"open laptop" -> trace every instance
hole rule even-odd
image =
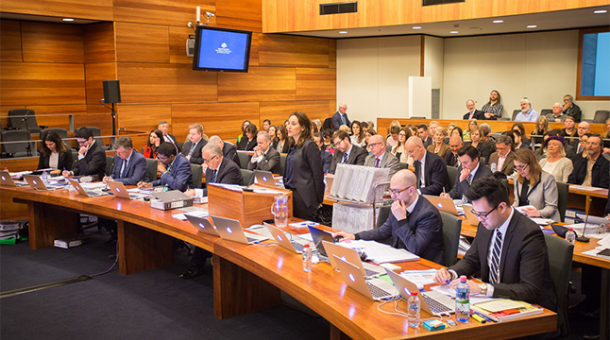
[[[100,191],[85,191],[83,187],[76,181],[72,179],[68,179],[69,182],[75,189],[80,195],[87,197],[98,197],[104,195],[104,193]]]
[[[319,255],[324,257],[328,257],[328,256],[322,243],[324,241],[331,243],[335,243],[333,238],[332,233],[319,229],[314,227],[308,226],[314,245]]]
[[[398,293],[393,285],[381,279],[377,278],[366,280],[358,267],[333,255],[338,268],[343,279],[348,286],[369,298],[376,301],[381,301],[391,299],[397,296]]]
[[[62,185],[45,185],[40,176],[32,175],[24,175],[23,177],[27,182],[30,186],[32,188],[36,190],[42,191],[46,191],[58,189],[65,187]]]
[[[136,199],[143,196],[143,195],[134,194],[129,192],[126,188],[122,182],[114,181],[108,181],[107,184],[110,188],[111,191],[115,197],[119,198],[132,199]]]
[[[284,231],[278,228],[267,223],[263,223],[268,230],[279,245],[291,251],[301,254],[305,245],[309,243],[307,240],[303,239],[297,241],[288,239],[290,237],[286,235]],[[299,239],[298,237],[294,237],[294,239]]]
[[[356,250],[344,247],[340,245],[323,241],[322,243],[325,250],[328,255],[328,257],[333,268],[338,270],[337,264],[335,263],[336,257],[343,261],[346,261],[358,267],[365,278],[370,278],[385,274],[385,270],[381,267],[368,263],[362,262],[360,256]]]
[[[398,274],[388,269],[385,270],[394,284],[399,294],[404,300],[408,300],[411,292],[417,292],[421,303],[421,308],[428,313],[432,315],[439,316],[442,314],[447,315],[455,312],[455,301],[449,297],[442,294],[442,293],[434,291],[420,292],[416,285]]]
[[[184,214],[185,216],[192,225],[199,228],[199,231],[218,237],[220,237],[220,235],[216,229],[209,221],[207,218],[205,218],[194,216],[188,214]]]
[[[215,216],[210,216],[213,220],[217,230],[221,238],[244,244],[252,244],[260,242],[269,239],[263,236],[250,233],[246,234],[243,230],[242,226],[238,220],[231,219]]]
[[[259,170],[255,170],[254,175],[256,179],[256,184],[267,187],[276,189],[277,187],[276,183],[273,176],[273,173],[268,171]]]
[[[441,211],[457,216],[459,216],[459,214],[453,199],[443,197],[427,195],[422,195]]]
[[[471,212],[472,207],[473,206],[469,204],[465,204],[461,207],[463,207],[464,213],[467,219],[467,222],[471,225],[476,227],[479,223],[478,217]]]
[[[1,186],[14,187],[27,185],[27,183],[22,181],[14,181],[11,177],[9,172],[4,170],[0,171],[0,184]]]

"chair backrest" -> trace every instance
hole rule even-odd
[[[252,185],[253,179],[254,171],[249,170],[245,169],[239,169],[241,170],[242,178],[242,185],[245,186],[249,186],[251,183]]]
[[[54,132],[56,132],[65,143],[69,146],[69,141],[65,140],[68,139],[68,134],[66,129],[60,128],[48,128],[43,130],[40,133],[40,139],[43,140],[47,133]]]
[[[443,224],[442,228],[443,236],[444,247],[445,257],[445,266],[450,266],[456,263],[458,254],[459,242],[462,224],[462,220],[455,216],[444,212],[440,212]]]
[[[148,159],[147,157],[146,161],[147,167],[147,172],[150,183],[151,182],[155,181],[157,178],[157,167],[158,161],[155,159]]]
[[[202,179],[203,177],[202,166],[198,164],[192,164],[191,162],[192,180],[192,187],[195,188],[202,188]]]
[[[451,189],[455,186],[456,178],[456,177],[458,173],[458,168],[451,166],[445,166],[447,167],[447,171],[449,178],[450,183],[450,187]]]
[[[399,166],[401,170],[406,169],[408,169],[408,163],[405,163],[401,162],[400,161]]]
[[[31,142],[17,143],[5,143],[5,142],[28,141],[30,140],[30,135],[24,130],[3,130],[1,133],[2,148],[2,152],[10,153],[17,157],[22,157],[27,156],[28,143],[32,154],[32,155],[36,155],[35,143]]]
[[[521,112],[521,110],[517,109],[513,111],[512,119],[510,120],[515,121],[515,119],[519,112]]]
[[[247,169],[248,163],[250,162],[251,156],[250,154],[242,152],[237,152],[239,160],[240,161],[241,169]]]
[[[391,212],[391,206],[389,205],[384,205],[379,208],[379,211],[377,216],[377,220],[376,225],[375,223],[376,228],[381,227],[386,221],[388,219]]]
[[[99,127],[87,126],[86,128],[90,129],[91,130],[94,137],[94,140],[101,145],[104,146],[103,140],[102,140],[101,136],[101,132]]]
[[[594,121],[595,123],[604,124],[607,119],[610,118],[610,111],[608,110],[597,110],[595,113],[594,117]]]
[[[567,294],[574,248],[573,245],[558,237],[551,235],[544,235],[546,244],[549,263],[550,275],[555,289],[558,311],[558,326],[561,330],[562,334],[566,334],[568,326],[567,303]]]
[[[484,166],[488,165],[486,163],[487,160],[486,157],[480,157],[479,160],[482,165]]]
[[[560,214],[561,220],[561,222],[565,222],[565,216],[567,205],[569,193],[569,184],[561,182],[556,182],[558,191],[558,209]]]
[[[110,176],[114,167],[114,156],[108,156],[107,154],[106,159],[106,165],[105,172],[106,176]],[[78,159],[77,157],[76,159]]]
[[[8,111],[8,116],[18,116],[9,118],[10,127],[18,129],[26,130],[26,123],[23,121],[24,117],[18,117],[21,116],[27,116],[27,127],[30,131],[30,133],[39,133],[40,129],[37,123],[34,110],[29,109],[14,109]]]
[[[284,155],[280,155],[280,161],[281,171],[281,175],[284,176],[285,172],[286,160],[286,156]]]
[[[501,178],[500,181],[507,191],[508,192],[510,193],[508,181],[509,180],[505,178]]]
[[[540,112],[540,116],[547,116],[545,115],[549,114],[553,113],[552,109],[542,109]]]

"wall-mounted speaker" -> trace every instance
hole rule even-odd
[[[103,87],[105,103],[121,103],[120,87],[119,80],[106,80],[104,81],[103,82]]]

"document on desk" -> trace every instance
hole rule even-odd
[[[609,233],[600,233],[598,232],[599,228],[598,225],[591,223],[587,223],[586,231],[585,232],[585,236],[588,237],[597,239],[601,239],[605,238],[608,234]],[[567,225],[566,225],[561,226],[567,229],[567,228],[571,228],[575,231],[576,231],[578,235],[581,235],[585,227],[585,223],[577,223],[579,224]]]
[[[84,189],[100,189],[106,187],[106,186],[107,185],[102,182],[93,182],[91,183],[80,183],[81,187]]]
[[[390,246],[373,241],[357,240],[351,240],[338,243],[342,246],[360,251],[366,253],[366,259],[374,262],[378,264],[384,263],[401,262],[416,261],[420,257],[403,249],[397,249]]]
[[[434,277],[437,271],[436,269],[430,269],[426,270],[409,270],[403,271],[400,275],[414,284],[419,288],[417,289],[423,289],[425,284],[426,285],[434,283]]]
[[[254,193],[266,194],[281,195],[285,195],[288,193],[277,190],[271,189],[256,188],[258,189],[254,189]]]
[[[576,189],[586,191],[594,191],[599,190],[604,188],[592,187],[588,186],[576,185],[570,184],[570,189]]]
[[[172,217],[183,221],[187,220],[187,217],[184,215],[189,215],[202,218],[208,216],[208,210],[203,208],[192,206],[188,207],[182,208],[177,210],[182,212],[176,214],[172,214]]]
[[[450,287],[449,284],[442,285],[432,286],[431,289],[444,295],[454,298],[456,297],[456,290]],[[496,298],[487,297],[482,295],[476,294],[470,294],[470,304],[472,305],[489,301],[495,300]]]
[[[239,192],[243,191],[243,186],[239,185],[231,184],[211,183],[208,184],[208,185],[220,187],[230,190]]]
[[[23,177],[23,175],[28,175],[32,174],[32,171],[22,171],[20,172],[12,172],[10,173],[10,177],[14,179],[22,179]]]

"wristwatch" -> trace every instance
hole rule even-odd
[[[481,283],[479,284],[480,294],[482,295],[486,295],[487,293],[487,284],[485,283]]]

